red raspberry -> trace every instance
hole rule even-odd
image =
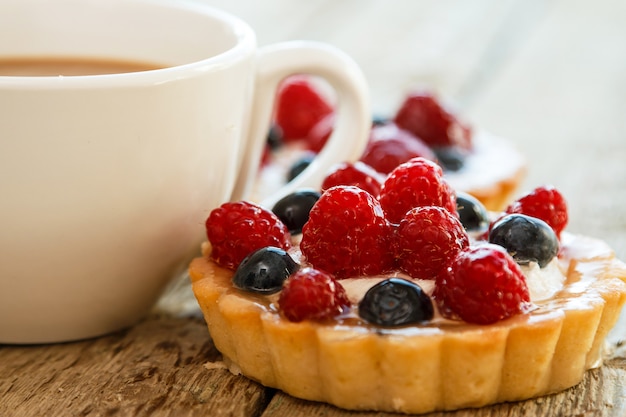
[[[296,139],[304,139],[314,125],[326,116],[334,111],[332,106],[322,97],[309,80],[309,79],[303,76],[292,76],[283,82],[279,90],[277,99],[275,120],[277,125],[282,129],[284,142]]]
[[[305,320],[320,320],[331,319],[347,310],[350,305],[345,289],[333,276],[325,272],[311,268],[304,268],[299,270],[286,280],[278,301],[279,309],[286,318],[293,322],[299,322]]]
[[[273,246],[287,250],[291,245],[290,234],[285,226],[274,213],[253,203],[244,201],[240,202],[225,203],[211,212],[205,223],[207,235],[212,247],[211,257],[218,265],[235,270],[242,260],[251,253],[266,246]]]
[[[390,247],[391,229],[377,200],[369,193],[357,187],[351,186],[336,186],[325,191],[310,212],[308,221],[303,227],[300,247],[307,260],[316,268],[333,274],[339,279],[358,276],[379,274],[387,272],[393,268],[394,257]]]
[[[352,185],[360,188],[370,193],[375,197],[379,195],[382,184],[382,176],[372,168],[362,162],[357,162],[353,163],[345,162],[335,166],[323,181],[321,187],[322,191],[326,190],[332,187],[340,185]]]
[[[360,160],[369,165],[379,172],[388,174],[399,165],[415,157],[420,156],[433,161],[437,159],[434,153],[423,141],[407,131],[399,128],[392,123],[381,125],[377,125],[372,128],[368,144]]]
[[[566,201],[562,194],[555,188],[551,186],[542,186],[535,189],[530,193],[514,202],[506,209],[506,213],[512,214],[515,213],[522,214],[541,219],[551,226],[558,238],[568,223],[568,210]]]
[[[442,207],[429,206],[415,208],[409,211],[401,221],[397,231],[397,254],[400,267],[402,271],[415,278],[426,279],[434,279],[442,268],[461,250],[469,247],[469,238],[459,219]]]
[[[427,144],[432,147],[457,146],[466,149],[471,149],[471,129],[460,121],[438,101],[433,93],[420,91],[408,95],[398,111],[394,120],[399,127],[407,130],[420,138]]]
[[[331,113],[323,118],[310,129],[305,138],[305,142],[307,149],[318,154],[325,145],[332,132],[334,127],[335,117],[334,113]]]
[[[433,162],[420,157],[416,157],[394,169],[383,184],[379,198],[382,207],[389,221],[398,224],[407,212],[414,207],[425,206],[442,206],[456,216],[456,193],[443,178],[443,172],[440,166]]]
[[[468,323],[485,324],[490,324],[523,312],[527,310],[530,300],[528,289],[524,276],[519,266],[507,252],[502,247],[492,244],[486,244],[461,250],[450,264],[437,276],[434,296],[444,316],[457,316]]]

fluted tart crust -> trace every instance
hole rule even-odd
[[[189,269],[193,290],[206,320],[211,337],[230,370],[244,375],[266,386],[277,388],[295,397],[329,403],[345,409],[417,413],[483,406],[494,403],[527,399],[564,390],[579,383],[587,370],[601,365],[605,338],[616,322],[626,298],[626,265],[615,257],[613,252],[603,241],[563,233],[560,263],[566,274],[565,287],[551,299],[537,303],[533,311],[490,325],[475,325],[438,318],[424,325],[395,328],[383,328],[369,325],[354,317],[332,322],[290,322],[278,313],[273,296],[261,296],[235,289],[231,284],[232,271],[220,267],[210,260],[208,243],[203,248],[204,256],[194,259]]]

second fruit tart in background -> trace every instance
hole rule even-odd
[[[469,193],[477,197],[489,210],[500,211],[511,201],[526,173],[526,161],[522,154],[508,141],[479,129],[475,129],[463,120],[433,92],[428,90],[417,90],[408,93],[394,114],[388,118],[377,118],[373,121],[368,144],[359,160],[386,176],[396,167],[414,157],[423,157],[436,162],[443,168],[446,178],[455,189]],[[322,148],[333,128],[334,110],[333,100],[312,78],[304,76],[293,76],[284,81],[278,93],[273,126],[270,132],[259,181],[254,195],[268,195],[285,181],[291,179],[304,169]]]

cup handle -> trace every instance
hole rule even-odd
[[[262,154],[271,120],[278,84],[289,75],[300,74],[309,74],[322,77],[334,88],[338,98],[334,129],[324,147],[310,165],[297,177],[269,196],[265,196],[260,205],[270,208],[281,198],[299,188],[308,187],[318,188],[331,167],[338,162],[357,160],[365,148],[371,123],[371,114],[369,106],[369,95],[365,77],[358,65],[346,54],[340,50],[327,44],[309,41],[290,41],[270,45],[259,49],[257,60],[256,86],[247,141],[242,145],[248,148],[241,150],[244,154],[238,178],[232,196],[232,200],[240,200],[246,198],[257,175]]]

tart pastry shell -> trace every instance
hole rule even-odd
[[[390,328],[372,326],[353,320],[320,323],[309,321],[294,323],[280,316],[271,298],[236,290],[231,284],[232,271],[219,267],[210,260],[208,243],[204,247],[204,255],[192,261],[189,269],[193,290],[204,316],[213,341],[231,371],[299,398],[324,402],[346,409],[418,413],[483,406],[501,402],[522,400],[561,391],[579,383],[587,370],[601,365],[605,338],[616,322],[626,298],[626,265],[616,258],[610,248],[600,240],[565,233],[562,238],[563,248],[559,257],[566,274],[565,287],[551,299],[537,303],[533,311],[490,325],[475,325],[441,319],[425,325]]]

